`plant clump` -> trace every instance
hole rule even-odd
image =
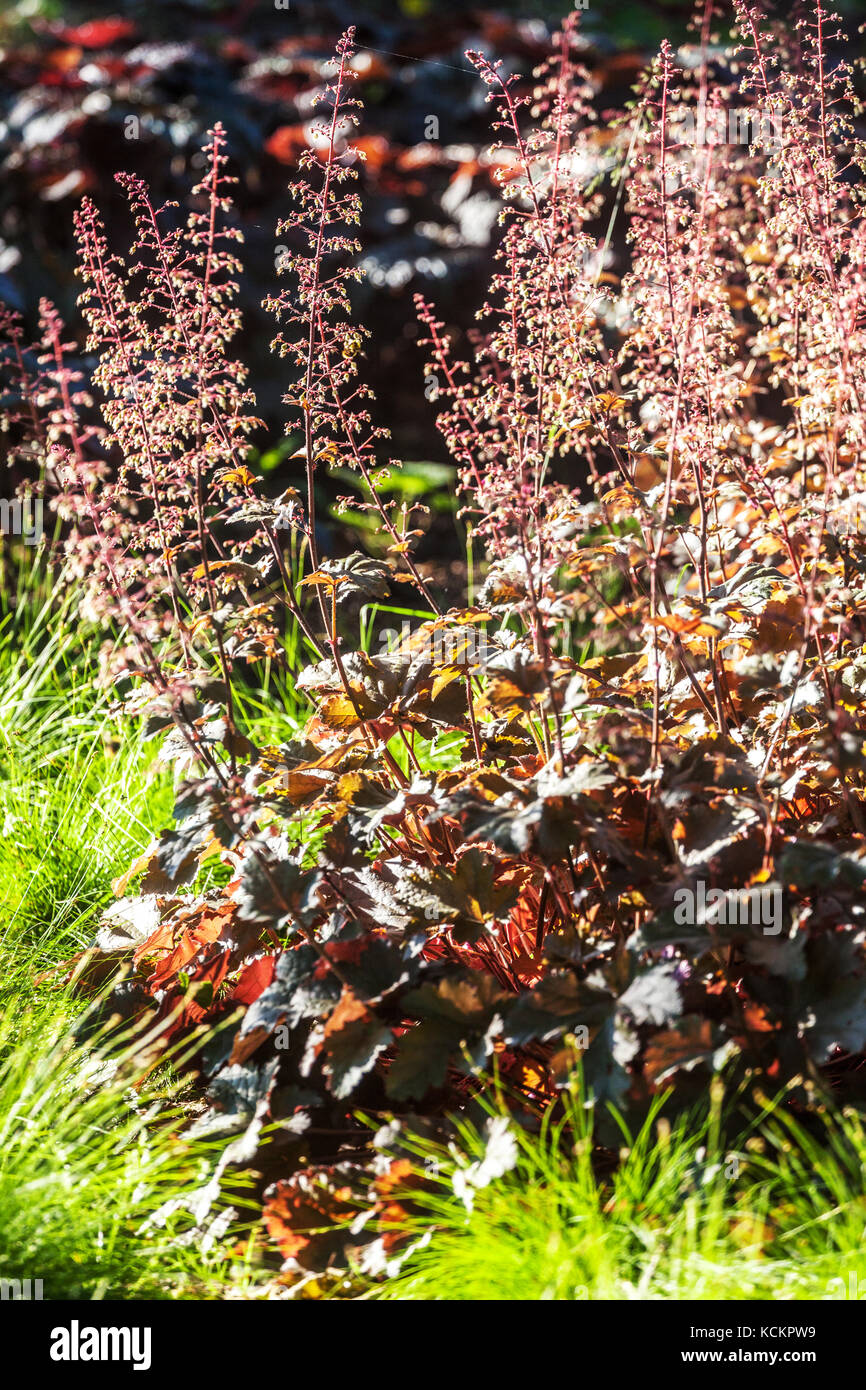
[[[241,1134],[233,1158],[265,1175],[264,1223],[290,1269],[342,1268],[351,1257],[378,1273],[399,1256],[395,1219],[418,1177],[409,1160],[383,1157],[357,1113],[423,1129],[467,1108],[495,1070],[517,1122],[531,1126],[558,1101],[578,1058],[607,1143],[605,1102],[641,1117],[670,1089],[674,1105],[691,1106],[719,1070],[787,1089],[800,1109],[827,1092],[861,1100],[866,1049],[864,528],[866,360],[864,166],[853,79],[824,8],[785,28],[737,0],[735,54],[718,47],[713,4],[706,4],[698,43],[677,54],[666,44],[615,120],[595,115],[574,16],[565,22],[533,91],[480,54],[470,54],[492,110],[502,204],[498,267],[465,362],[429,303],[417,304],[443,436],[459,473],[461,517],[485,551],[483,583],[466,607],[442,609],[432,568],[415,558],[425,515],[393,487],[383,428],[360,371],[365,337],[352,312],[360,208],[351,30],[339,43],[316,146],[302,154],[286,220],[274,346],[293,374],[285,398],[304,487],[267,497],[248,457],[256,404],[234,351],[239,263],[223,132],[213,129],[187,221],[153,205],[140,181],[121,175],[137,232],[128,258],[110,250],[97,209],[86,200],[77,219],[83,308],[97,365],[91,384],[74,368],[56,310],[43,303],[40,341],[29,349],[14,314],[3,315],[9,436],[15,456],[37,461],[92,613],[123,631],[104,673],[157,731],[179,779],[174,822],[116,885],[148,899],[147,928],[102,933],[96,950],[129,968],[116,1007],[155,1016],[169,1040],[222,1024],[199,1058],[215,1131]],[[315,491],[326,471],[349,469],[386,544],[374,554],[324,555]],[[284,662],[311,715],[293,741],[266,745],[243,725],[243,687],[259,662]],[[357,636],[366,613],[415,602],[416,623],[395,646],[375,652]]]

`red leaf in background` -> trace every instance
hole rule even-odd
[[[57,31],[59,37],[70,43],[77,44],[84,48],[93,49],[108,46],[133,35],[137,29],[133,22],[116,16],[98,20],[89,21],[77,27],[63,28]]]
[[[183,915],[182,919],[162,923],[147,941],[138,948],[134,957],[136,966],[155,951],[167,950],[168,954],[156,963],[148,982],[151,989],[166,988],[176,976],[198,953],[202,948],[218,940],[234,910],[234,904],[223,904],[213,908],[208,905]]]
[[[362,936],[356,939],[343,942],[332,941],[327,943],[323,948],[329,960],[337,962],[348,962],[354,964],[359,964],[365,952],[368,948],[368,943]]]
[[[325,1024],[324,1031],[326,1037],[330,1037],[333,1033],[338,1032],[344,1027],[353,1022],[370,1017],[369,1011],[363,1001],[358,998],[351,990],[344,987],[343,993],[338,1003]]]
[[[269,1191],[263,1210],[264,1223],[269,1235],[286,1258],[292,1258],[305,1267],[305,1256],[312,1256],[310,1263],[315,1263],[316,1245],[322,1246],[323,1265],[329,1263],[329,1254],[336,1255],[342,1245],[339,1235],[325,1229],[324,1235],[320,1235],[323,1229],[357,1215],[359,1210],[349,1186],[332,1188],[327,1185],[328,1174],[338,1172],[334,1170],[302,1170],[290,1179],[277,1182]]]
[[[231,958],[229,951],[219,950],[211,954],[197,970],[193,980],[194,989],[198,989],[206,983],[212,987],[209,1001],[203,1004],[198,1000],[194,1000],[188,1005],[188,1009],[192,1014],[194,1021],[198,1021],[193,1011],[198,1011],[200,1017],[204,1017],[229,972]]]
[[[364,164],[367,169],[375,173],[379,172],[388,161],[391,153],[388,140],[382,135],[372,134],[351,139],[350,148],[362,152],[364,156]]]
[[[382,80],[387,79],[391,76],[391,69],[381,56],[369,50],[361,50],[354,54],[350,63],[350,69],[360,81]]]
[[[277,956],[264,956],[252,962],[244,968],[231,994],[232,1003],[251,1005],[273,981]]]
[[[182,997],[184,1001],[183,1006],[174,1018],[166,1036],[170,1039],[203,1022],[209,1015],[217,1002],[218,991],[225,980],[230,968],[230,952],[223,950],[216,950],[197,967],[186,996],[179,997],[176,992],[169,990],[162,1001],[157,1016],[160,1021],[172,1015]]]
[[[70,197],[78,197],[88,186],[88,179],[86,173],[80,169],[72,169],[67,172],[63,172],[44,181],[38,180],[40,187],[40,196],[45,200],[51,202]]]
[[[248,43],[244,39],[232,36],[225,39],[221,42],[219,49],[221,56],[229,62],[238,62],[246,64],[254,63],[257,55],[257,51],[254,46]]]
[[[396,165],[398,169],[408,171],[438,165],[444,163],[444,156],[441,148],[428,141],[424,141],[401,151],[396,158]]]
[[[408,1159],[393,1159],[384,1172],[378,1174],[374,1182],[374,1187],[378,1196],[384,1199],[389,1198],[405,1187],[408,1181],[412,1178],[415,1171],[412,1162]]]
[[[293,165],[297,163],[299,155],[310,147],[303,124],[278,127],[268,138],[265,142],[265,150],[275,159],[282,163]]]
[[[83,49],[79,46],[69,46],[58,48],[45,55],[44,60],[46,71],[41,75],[48,86],[55,79],[57,74],[64,74],[76,71],[83,57]]]

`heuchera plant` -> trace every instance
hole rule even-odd
[[[400,1203],[411,1199],[412,1164],[373,1146],[358,1113],[425,1125],[469,1105],[489,1072],[498,1072],[518,1122],[534,1124],[580,1061],[606,1139],[604,1102],[642,1111],[661,1087],[689,1104],[718,1070],[788,1088],[800,1106],[827,1090],[862,1099],[866,1040],[864,741],[866,727],[864,398],[866,394],[864,147],[854,133],[855,93],[825,9],[784,27],[737,0],[737,65],[717,46],[712,2],[701,11],[699,41],[679,57],[665,44],[624,114],[597,119],[574,16],[565,22],[533,95],[480,54],[470,54],[492,107],[503,208],[499,261],[468,362],[457,360],[433,306],[417,304],[466,519],[486,549],[485,579],[472,607],[442,611],[430,569],[414,558],[424,515],[393,499],[375,406],[358,373],[364,334],[351,314],[359,205],[350,30],[338,46],[318,143],[302,157],[282,235],[286,286],[269,301],[292,380],[286,398],[307,489],[269,499],[248,463],[255,404],[233,352],[238,267],[223,130],[214,128],[187,222],[152,204],[141,181],[120,175],[137,231],[128,259],[110,250],[96,208],[86,200],[77,219],[83,308],[98,364],[90,384],[70,364],[65,330],[48,302],[32,349],[14,315],[3,314],[10,456],[38,462],[86,597],[85,612],[113,622],[124,640],[109,669],[182,769],[174,823],[116,887],[121,896],[137,878],[146,927],[102,930],[96,952],[130,967],[114,998],[123,1012],[156,1012],[170,1037],[231,1019],[200,1056],[216,1129],[239,1135],[225,1162],[252,1163],[265,1177],[265,1223],[291,1268],[339,1267],[351,1254],[376,1271],[398,1256]],[[302,734],[284,746],[256,747],[236,699],[255,660],[280,657],[287,614],[306,658],[291,674],[313,708]],[[386,558],[322,556],[315,507],[316,480],[330,467],[351,468],[387,540]],[[427,615],[397,647],[376,656],[349,641],[360,607],[407,591]],[[774,141],[724,139],[733,110]],[[201,887],[201,864],[215,857],[228,867],[220,888]],[[778,915],[743,911],[746,894],[772,895]],[[624,224],[623,275],[608,269]]]

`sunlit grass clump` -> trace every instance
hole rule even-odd
[[[621,1121],[622,1145],[615,1164],[601,1165],[591,1142],[591,1113],[578,1086],[567,1092],[557,1121],[548,1113],[538,1135],[505,1123],[505,1110],[490,1103],[492,1121],[481,1127],[458,1121],[455,1140],[447,1147],[420,1140],[409,1142],[425,1188],[413,1203],[414,1216],[399,1229],[418,1243],[396,1277],[370,1289],[368,1296],[404,1300],[811,1300],[856,1298],[866,1273],[865,1243],[866,1133],[861,1115],[824,1112],[807,1128],[789,1115],[782,1104],[770,1105],[731,1145],[725,1138],[721,1083],[715,1083],[709,1108],[667,1123],[662,1099],[634,1135]],[[472,1180],[489,1151],[492,1124],[499,1126],[497,1142],[514,1144],[509,1171],[479,1187]]]
[[[241,1288],[248,1276],[246,1255],[236,1235],[234,1256],[226,1249],[226,1228],[243,1217],[213,1182],[219,1147],[185,1137],[187,1120],[173,1097],[167,1068],[148,1080],[145,1067],[155,1039],[130,1035],[121,1042],[79,1045],[72,1034],[63,997],[4,1021],[0,1030],[0,1279],[40,1280],[43,1299],[221,1297],[229,1280]]]

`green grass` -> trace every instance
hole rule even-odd
[[[0,942],[5,950],[26,951],[35,968],[45,968],[88,942],[97,912],[111,900],[111,882],[171,818],[171,788],[166,778],[151,779],[152,751],[136,743],[116,753],[106,752],[98,736],[83,737],[75,753],[47,759],[42,768],[14,762],[0,786]]]
[[[207,1214],[196,1209],[218,1161],[218,1147],[184,1138],[180,1131],[183,1114],[173,1102],[169,1069],[163,1066],[157,1079],[144,1075],[147,1038],[129,1036],[123,1044],[78,1046],[69,1032],[69,1003],[61,997],[0,1024],[0,1278],[42,1280],[44,1299],[224,1297],[227,1281],[241,1288],[251,1282],[252,1264],[242,1253],[227,1261],[223,1234],[231,1214],[226,1194],[220,1194]],[[234,1191],[231,1199],[245,1208],[244,1192]]]
[[[155,747],[109,713],[114,696],[97,689],[98,652],[78,623],[73,592],[29,554],[0,594],[0,1037],[0,1279],[42,1279],[44,1298],[222,1297],[228,1280],[235,1292],[251,1289],[255,1277],[250,1259],[227,1255],[219,1215],[228,1205],[222,1196],[202,1224],[193,1213],[195,1196],[215,1173],[220,1147],[184,1139],[170,1066],[151,1078],[143,1040],[78,1042],[84,1001],[62,985],[63,971],[44,981],[39,977],[91,942],[100,910],[113,900],[111,882],[170,820],[173,795],[170,775],[155,766]]]
[[[0,962],[0,997],[13,960],[25,959],[34,975],[88,943],[98,911],[112,899],[111,882],[169,820],[172,801],[171,777],[155,766],[155,751],[134,728],[123,727],[109,711],[115,696],[97,688],[98,656],[96,644],[82,637],[73,592],[36,560],[27,559],[0,597]]]
[[[775,1300],[849,1298],[866,1276],[866,1132],[860,1115],[821,1112],[811,1133],[790,1117],[780,1103],[768,1107],[732,1147],[723,1142],[721,1084],[716,1082],[708,1108],[668,1124],[661,1101],[634,1135],[620,1122],[624,1139],[615,1171],[601,1176],[589,1137],[590,1116],[578,1084],[566,1096],[564,1112],[555,1123],[548,1118],[537,1136],[509,1127],[517,1152],[513,1168],[463,1198],[467,1175],[483,1160],[487,1147],[485,1128],[458,1121],[456,1140],[448,1147],[418,1139],[409,1147],[428,1186],[406,1231],[419,1244],[394,1278],[368,1289],[367,1297],[403,1300]],[[506,1110],[491,1104],[491,1120],[504,1126]]]

